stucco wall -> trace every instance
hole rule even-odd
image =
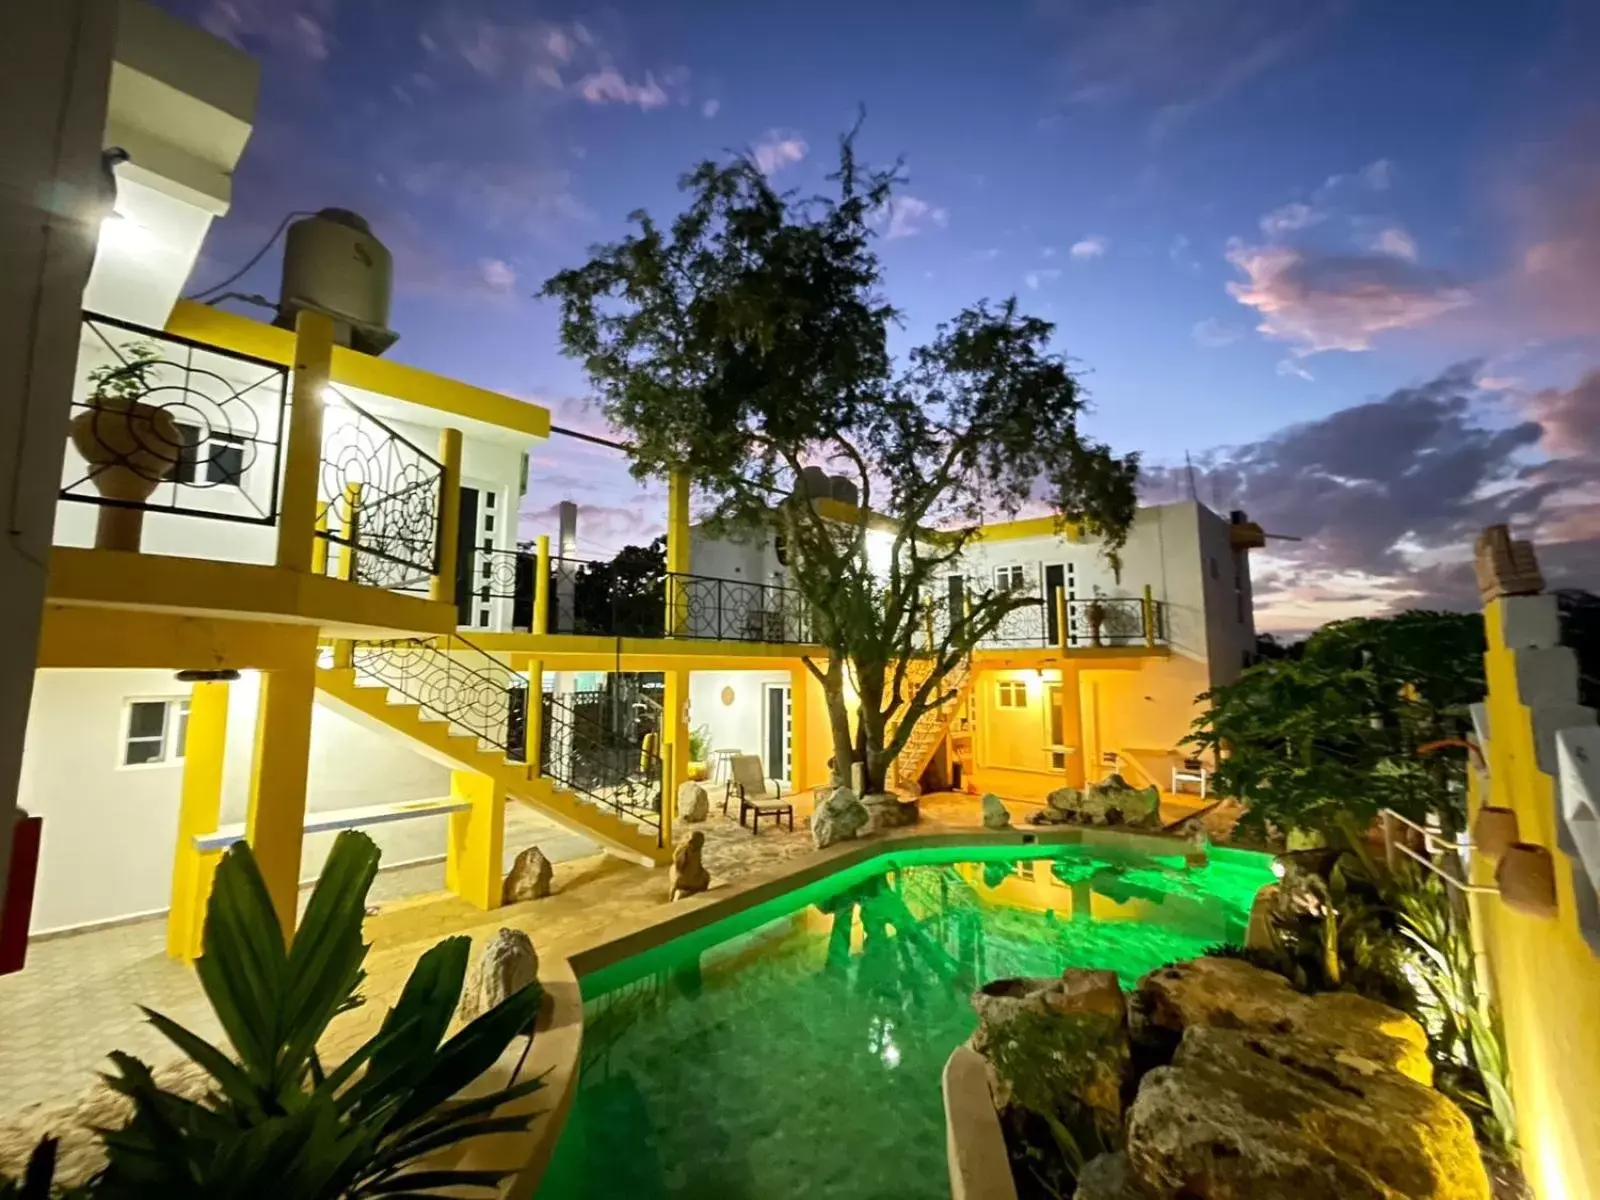
[[[128,699],[184,698],[190,691],[167,671],[92,671],[40,670],[37,677],[23,760],[21,804],[44,819],[44,839],[31,929],[38,933],[165,910],[168,905],[183,763],[120,768],[123,709]],[[408,750],[398,740],[364,729],[319,706],[314,709],[307,805],[312,812],[448,795],[449,772]],[[244,820],[259,678],[248,673],[231,688],[222,823]],[[382,849],[384,866],[445,853],[445,817],[378,825],[367,831]],[[318,874],[334,834],[307,837],[300,876],[307,880]]]
[[[708,727],[710,749],[734,749],[761,756],[768,772],[775,770],[775,764],[768,762],[764,737],[764,684],[790,684],[790,674],[786,671],[692,671],[689,678],[689,728]],[[721,694],[725,687],[733,691],[733,704],[724,704]]]

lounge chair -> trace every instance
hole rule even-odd
[[[795,827],[792,801],[783,798],[780,782],[765,777],[762,760],[756,755],[734,755],[730,761],[730,779],[725,789],[723,813],[727,813],[730,800],[737,794],[739,801],[739,823],[744,826],[749,815],[752,835],[759,833],[759,823],[763,816],[771,817],[781,825],[786,817],[791,833]]]

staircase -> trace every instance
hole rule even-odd
[[[438,638],[354,643],[343,666],[327,651],[319,662],[317,680],[320,702],[361,725],[405,737],[418,752],[451,769],[473,771],[492,778],[509,795],[627,859],[658,865],[671,861],[671,849],[661,846],[659,761],[642,761],[638,749],[624,751],[634,762],[627,778],[615,776],[601,783],[585,766],[595,759],[590,733],[579,726],[560,698],[534,694],[535,709],[530,713],[528,680],[505,664],[457,635]],[[542,749],[538,773],[528,762],[529,732]]]
[[[893,778],[895,786],[904,788],[916,785],[932,760],[939,746],[951,732],[952,722],[965,706],[973,678],[968,663],[963,661],[944,677],[940,689],[955,692],[943,705],[928,709],[921,715],[908,740],[895,761]],[[928,676],[929,667],[921,661],[912,663],[907,675],[906,690],[912,694]],[[970,772],[970,765],[964,765],[964,773]]]

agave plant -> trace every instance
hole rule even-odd
[[[377,1033],[336,1066],[325,1066],[316,1049],[334,1016],[358,1005],[367,946],[361,941],[365,899],[377,869],[378,849],[364,834],[340,833],[292,940],[287,941],[252,853],[243,842],[228,850],[217,870],[197,973],[234,1054],[148,1008],[147,1019],[208,1075],[206,1093],[197,1099],[165,1090],[140,1059],[115,1051],[109,1085],[133,1102],[133,1116],[122,1129],[101,1131],[108,1162],[79,1195],[117,1200],[127,1197],[293,1197],[297,1200],[485,1194],[493,1191],[508,1172],[439,1167],[426,1160],[473,1137],[525,1130],[533,1115],[496,1115],[500,1107],[540,1089],[540,1077],[466,1101],[453,1097],[490,1068],[514,1039],[530,1027],[541,1001],[537,984],[514,994],[445,1040],[463,986],[470,944],[466,937],[450,938],[424,953]]]

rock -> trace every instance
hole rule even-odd
[[[686,823],[697,823],[705,821],[709,815],[709,798],[705,787],[695,781],[686,781],[679,787],[677,799],[677,820]]]
[[[1073,1200],[1152,1200],[1152,1194],[1144,1188],[1132,1169],[1125,1152],[1099,1154],[1087,1162],[1078,1176],[1076,1189],[1073,1194]]]
[[[849,788],[841,787],[836,789],[816,807],[811,820],[812,835],[816,848],[820,849],[838,842],[855,838],[870,823],[871,817],[866,808]]]
[[[502,927],[488,943],[469,977],[460,1005],[459,1013],[463,1021],[469,1021],[493,1008],[507,998],[536,981],[538,958],[529,935],[524,931]]]
[[[1011,815],[998,796],[991,793],[984,795],[981,801],[982,821],[984,827],[990,829],[1003,829],[1011,827]]]
[[[1082,789],[1068,786],[1057,789],[1048,794],[1046,808],[1029,816],[1030,822],[1036,824],[1074,823],[1101,826],[1123,826],[1154,829],[1160,827],[1160,793],[1154,785],[1143,789],[1131,788],[1119,774],[1114,773],[1103,780]]]
[[[706,835],[701,831],[696,831],[676,846],[669,874],[669,900],[675,900],[681,897],[706,891],[710,885],[710,876],[703,864],[702,857]]]
[[[1443,1095],[1405,1075],[1370,1062],[1358,1066],[1331,1058],[1326,1039],[1309,1039],[1299,1034],[1193,1025],[1185,1033],[1171,1065],[1148,1072],[1129,1111],[1126,1129],[1126,1157],[1137,1179],[1155,1200],[1250,1200],[1257,1197],[1293,1197],[1300,1200],[1488,1200],[1489,1186],[1468,1118]]]
[[[891,793],[869,793],[861,798],[861,804],[866,809],[869,819],[864,832],[871,833],[886,829],[913,825],[920,819],[920,804],[916,798],[904,798]]]
[[[1154,970],[1140,981],[1130,1001],[1130,1024],[1136,1043],[1171,1046],[1190,1028],[1200,1026],[1291,1035],[1323,1046],[1329,1056],[1353,1066],[1365,1064],[1395,1071],[1425,1086],[1433,1082],[1425,1032],[1415,1020],[1382,1004],[1351,993],[1300,994],[1282,977],[1237,959],[1204,957]]]
[[[528,847],[519,853],[503,883],[501,900],[503,904],[513,904],[549,896],[552,889],[553,868],[549,861],[537,847]]]

